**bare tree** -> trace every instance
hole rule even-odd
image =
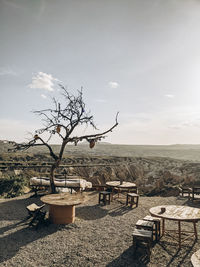
[[[41,116],[44,123],[44,127],[40,129],[36,130],[34,135],[30,141],[26,143],[20,143],[12,142],[13,146],[12,151],[21,151],[29,149],[31,147],[41,146],[45,146],[48,148],[50,155],[54,160],[50,172],[50,182],[51,192],[55,194],[54,173],[59,166],[61,162],[66,145],[73,142],[76,146],[80,142],[84,140],[88,141],[90,148],[94,147],[96,142],[106,137],[105,135],[113,130],[118,124],[117,117],[118,119],[118,112],[117,114],[113,126],[103,132],[87,135],[74,136],[74,131],[78,126],[85,125],[91,125],[93,129],[97,130],[93,120],[93,116],[85,109],[85,104],[83,100],[83,96],[82,89],[79,91],[77,96],[70,94],[64,86],[60,84],[62,91],[62,95],[64,99],[64,104],[62,104],[57,100],[53,97],[54,108],[46,109],[33,112]],[[60,148],[58,154],[54,153],[52,147],[49,143],[53,135],[59,135],[61,142]],[[44,133],[48,133],[48,138],[45,142],[41,135]]]

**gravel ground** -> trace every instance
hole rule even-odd
[[[72,266],[140,266],[192,266],[190,260],[192,254],[200,248],[200,241],[194,242],[193,237],[189,238],[183,245],[180,251],[178,248],[177,242],[174,237],[165,236],[153,247],[150,262],[145,258],[145,254],[140,248],[135,255],[132,248],[132,234],[136,221],[149,214],[149,208],[159,205],[192,205],[184,199],[173,197],[164,198],[162,197],[140,197],[138,207],[132,209],[125,206],[125,198],[115,199],[111,204],[106,206],[98,205],[98,194],[95,192],[88,193],[89,200],[84,204],[76,207],[76,219],[74,224],[62,225],[54,225],[42,226],[37,230],[30,228],[24,220],[27,215],[26,206],[34,202],[41,205],[40,198],[31,198],[29,194],[9,200],[5,199],[0,199],[0,266],[16,267],[45,266],[65,267]],[[166,227],[178,229],[175,222],[167,221]],[[193,229],[191,223],[185,223],[184,227],[187,230]],[[192,206],[198,207],[199,202]],[[199,223],[198,226],[198,235],[199,233]]]

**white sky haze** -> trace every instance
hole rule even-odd
[[[73,93],[78,89],[83,88],[84,99],[88,108],[94,116],[98,128],[104,130],[114,124],[116,114],[119,110],[119,125],[113,132],[109,134],[105,141],[117,144],[200,144],[200,26],[200,0],[95,0],[34,0],[0,0],[0,7],[0,118],[0,139],[23,141],[28,137],[28,132],[32,132],[41,126],[41,120],[30,111],[51,107],[53,96],[58,97],[60,92],[57,84],[61,82]]]

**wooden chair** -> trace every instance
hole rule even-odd
[[[195,199],[195,195],[200,195],[200,186],[196,186],[192,187],[191,197],[190,198],[192,201],[192,203]],[[199,197],[198,199],[200,199]]]
[[[39,225],[45,222],[44,218],[45,220],[46,211],[42,211],[42,208],[46,205],[44,204],[40,206],[36,205],[38,204],[33,203],[33,204],[27,206],[26,208],[28,212],[29,216],[27,217],[30,218],[32,217],[31,221],[29,222],[29,226],[34,226],[32,227],[38,228]]]
[[[184,186],[180,186],[179,189],[179,196],[181,194],[182,197],[184,197],[185,193],[188,198],[189,199],[190,199],[190,195],[192,192],[192,188]]]

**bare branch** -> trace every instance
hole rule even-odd
[[[112,127],[105,131],[101,133],[93,134],[89,135],[85,135],[78,137],[69,138],[68,141],[68,142],[72,142],[77,143],[80,141],[84,140],[84,139],[88,141],[89,143],[92,140],[96,141],[100,141],[103,138],[105,138],[105,135],[110,132],[112,132],[113,129],[118,126],[118,118],[119,112],[117,112],[115,120],[115,124]]]

